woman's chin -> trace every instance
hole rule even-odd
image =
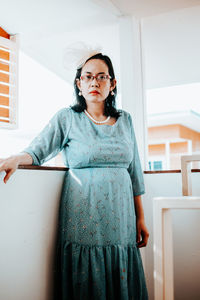
[[[102,99],[97,96],[96,97],[92,96],[93,97],[89,97],[85,100],[89,102],[99,103],[104,101],[104,99]]]

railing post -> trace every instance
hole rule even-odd
[[[192,194],[191,174],[191,162],[196,161],[200,161],[200,154],[198,155],[189,155],[181,156],[181,164],[182,182],[182,195],[185,196],[191,196]]]

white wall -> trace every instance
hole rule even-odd
[[[2,181],[5,172],[0,172],[0,271],[0,300],[51,300],[51,295],[52,279],[51,266],[56,234],[57,215],[63,179],[65,172],[61,171],[25,170],[17,170],[6,184]]]
[[[64,107],[67,107],[72,104],[74,100],[73,91],[73,87],[68,83],[28,56],[21,51],[20,50],[19,57],[19,109],[18,107],[19,115],[19,126],[16,130],[0,129],[0,138],[1,142],[0,153],[0,158],[9,156],[18,152],[22,149],[28,146],[31,141],[42,129],[48,122],[53,115],[60,109]]]
[[[200,81],[200,62],[199,58],[200,48],[200,6],[188,8],[179,10],[146,18],[143,19],[143,24],[142,29],[146,71],[146,84],[147,88],[156,88],[174,85],[185,84]]]

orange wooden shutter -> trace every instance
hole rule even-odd
[[[17,119],[18,121],[17,115],[17,111],[18,79],[18,36],[11,36],[4,30],[0,26],[0,128],[17,128],[18,124]]]

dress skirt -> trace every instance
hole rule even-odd
[[[59,232],[55,258],[54,275],[54,299],[63,300],[113,300],[117,299],[126,300],[144,300],[148,299],[146,286],[140,251],[136,244],[136,220],[131,180],[127,169],[123,168],[108,168],[93,168],[71,169],[66,174],[59,215]]]

